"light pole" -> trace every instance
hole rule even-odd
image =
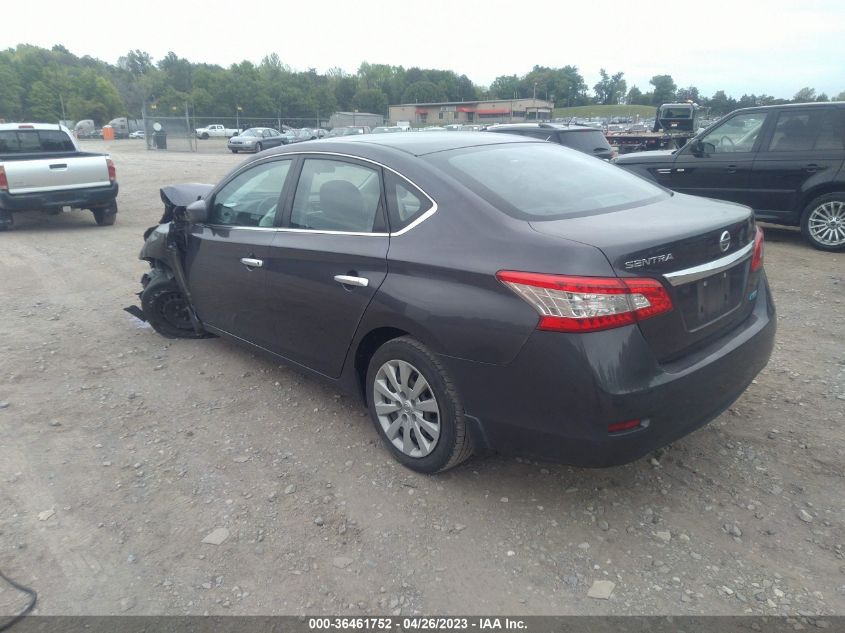
[[[534,82],[533,89],[533,99],[534,113],[535,115],[534,120],[538,120],[538,109],[536,101],[536,90],[538,83],[539,82]]]

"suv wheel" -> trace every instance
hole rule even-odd
[[[370,361],[367,376],[367,400],[372,420],[378,432],[395,459],[412,470],[429,474],[444,471],[459,464],[471,455],[471,443],[467,433],[462,406],[456,390],[445,369],[431,351],[413,338],[405,337],[389,341],[377,350]]]
[[[802,217],[801,226],[802,233],[807,241],[815,248],[826,251],[838,251],[845,250],[845,192],[833,192],[819,197],[812,201],[806,208]]]

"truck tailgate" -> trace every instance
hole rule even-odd
[[[10,194],[19,194],[106,186],[110,184],[106,157],[101,155],[77,155],[31,160],[11,160],[3,162],[8,182],[8,190]]]

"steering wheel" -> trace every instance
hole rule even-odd
[[[726,136],[722,136],[720,139],[720,145],[721,147],[725,147],[728,145],[724,142],[727,141],[730,145],[730,151],[734,152],[736,151],[735,147],[736,147],[734,142],[730,137]]]

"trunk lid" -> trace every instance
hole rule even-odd
[[[21,155],[3,161],[9,187],[9,194],[21,194],[104,186],[110,185],[108,170],[105,155],[80,153],[44,157],[32,158]]]
[[[619,277],[651,277],[663,283],[672,300],[673,308],[670,312],[639,322],[640,329],[660,362],[670,362],[732,329],[749,315],[753,307],[752,294],[759,278],[759,272],[751,274],[750,266],[754,237],[754,222],[751,209],[740,205],[678,194],[658,202],[608,213],[550,221],[535,221],[530,223],[534,230],[591,245],[601,249]]]

